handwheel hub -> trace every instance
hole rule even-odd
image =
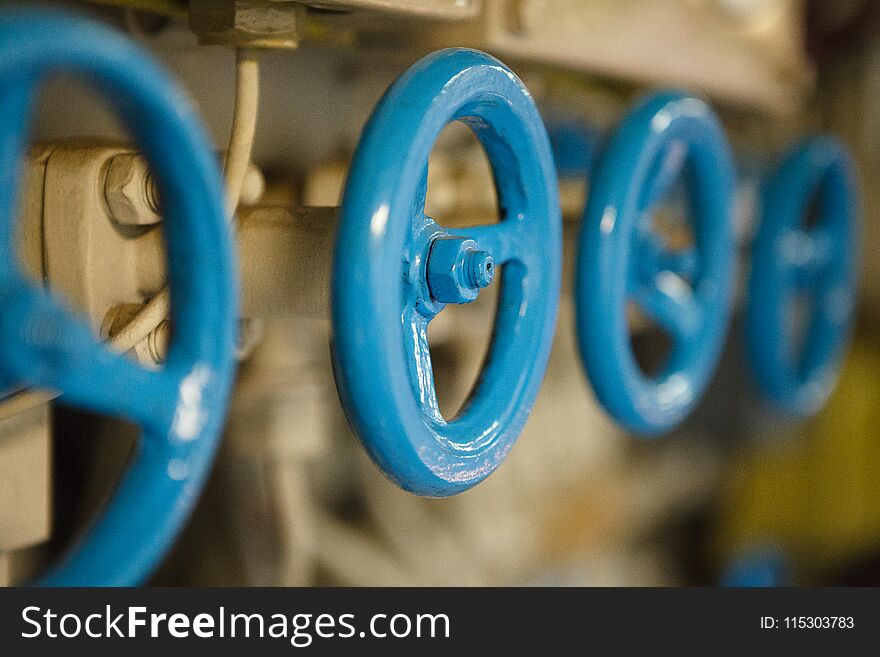
[[[433,299],[441,303],[468,303],[476,299],[480,289],[487,287],[494,281],[495,267],[494,259],[490,253],[479,248],[474,240],[458,237],[439,237],[432,243],[427,262],[426,275],[429,289]]]

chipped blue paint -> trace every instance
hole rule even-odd
[[[703,393],[718,360],[729,322],[735,254],[732,220],[733,165],[730,150],[721,125],[708,105],[699,99],[675,93],[660,93],[643,100],[626,115],[595,168],[580,235],[575,284],[577,332],[582,359],[599,401],[618,422],[635,434],[651,436],[674,428],[690,411]],[[653,208],[668,195],[674,184],[683,178],[688,185],[695,243],[690,249],[672,250],[652,228],[650,220]],[[652,377],[643,373],[632,351],[626,308],[632,301],[672,337],[672,349],[660,373]]]
[[[810,415],[823,406],[834,387],[852,334],[857,292],[859,199],[852,160],[845,146],[830,137],[816,137],[805,141],[792,149],[765,187],[758,230],[753,242],[746,315],[746,344],[751,368],[762,392],[778,408],[794,416]],[[792,326],[792,301],[799,297],[806,302],[808,313],[800,327]],[[813,202],[818,213],[814,225],[805,223]],[[800,329],[804,333],[801,341],[794,336]]]
[[[418,62],[390,87],[364,129],[347,181],[336,248],[332,287],[332,341],[336,381],[349,421],[374,461],[398,486],[421,495],[448,496],[468,489],[489,475],[505,457],[523,427],[544,376],[555,326],[561,275],[561,222],[556,178],[548,138],[535,104],[518,77],[494,58],[473,50],[452,49],[437,52]],[[433,244],[447,236],[473,240],[472,250],[484,252],[496,266],[503,266],[499,305],[489,354],[470,400],[456,417],[448,421],[439,413],[427,337],[427,326],[446,305],[432,296],[426,274]],[[496,224],[453,229],[442,226],[424,214],[428,154],[442,129],[456,119],[468,125],[480,140],[493,168],[503,220]]]
[[[65,403],[135,421],[144,429],[139,447],[106,507],[70,550],[37,583],[43,585],[133,585],[143,582],[159,564],[183,526],[204,483],[218,443],[234,369],[234,341],[237,313],[237,278],[229,236],[225,227],[221,182],[217,164],[190,101],[146,53],[115,32],[93,22],[55,12],[21,10],[0,16],[0,310],[0,379],[11,384],[59,390]],[[163,198],[174,330],[166,365],[159,371],[146,370],[95,341],[87,324],[22,274],[14,251],[14,224],[22,159],[26,149],[28,120],[37,86],[48,77],[61,73],[81,76],[109,100],[152,165]]]

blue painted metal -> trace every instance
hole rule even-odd
[[[488,287],[494,279],[494,260],[488,252],[478,250],[475,241],[458,237],[440,237],[433,240],[427,260],[426,277],[431,296],[436,302],[465,304],[476,299],[480,289]]]
[[[720,579],[721,586],[728,587],[751,588],[762,588],[786,586],[792,586],[794,582],[790,561],[783,550],[777,547],[769,545],[763,545],[751,548],[740,553],[726,565]]]
[[[852,334],[857,292],[859,199],[852,160],[845,146],[830,137],[816,137],[803,142],[790,152],[765,187],[759,227],[753,243],[746,318],[746,345],[751,367],[761,390],[773,404],[792,415],[803,416],[816,412],[823,406],[835,385]],[[808,316],[797,323],[791,312],[798,297],[808,306]],[[811,206],[817,211],[815,224],[806,225]],[[795,337],[800,329],[803,339]]]
[[[596,157],[600,149],[601,136],[598,131],[583,120],[574,118],[560,119],[549,118],[546,122],[557,172],[560,179],[588,179]]]
[[[732,222],[733,163],[723,129],[709,106],[703,100],[676,93],[661,93],[643,100],[626,115],[595,169],[581,230],[575,284],[578,341],[586,370],[600,402],[617,421],[634,433],[647,436],[670,430],[688,414],[703,392],[720,357],[730,312],[735,252]],[[651,227],[651,212],[681,178],[688,185],[695,245],[687,250],[672,250]],[[626,308],[632,301],[669,334],[674,344],[660,374],[650,377],[641,370],[632,351]]]
[[[547,135],[534,102],[519,79],[504,65],[488,55],[471,50],[453,49],[434,53],[413,66],[389,88],[365,128],[346,185],[335,257],[332,290],[332,342],[337,385],[350,422],[374,461],[396,484],[419,495],[446,496],[465,491],[489,475],[508,453],[527,418],[543,378],[554,331],[561,276],[561,222],[556,179]],[[471,240],[504,271],[490,352],[469,401],[453,420],[443,419],[438,407],[427,337],[428,324],[446,305],[431,295],[426,273],[433,244],[447,236]],[[424,214],[428,154],[442,129],[456,119],[471,127],[485,149],[494,172],[502,218],[497,224],[447,229]]]
[[[58,13],[32,10],[8,12],[0,17],[0,306],[0,370],[5,381],[62,392],[66,403],[136,421],[144,430],[138,449],[106,507],[68,554],[37,583],[44,585],[132,585],[144,581],[160,562],[184,524],[205,481],[218,441],[234,370],[234,342],[237,312],[237,274],[225,222],[220,171],[190,101],[144,51],[113,31],[92,22]],[[109,100],[152,165],[162,197],[169,262],[173,334],[166,365],[159,371],[146,370],[95,341],[87,324],[20,272],[13,239],[20,170],[27,140],[27,122],[36,88],[47,77],[61,73],[75,74],[85,79]]]

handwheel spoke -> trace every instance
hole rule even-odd
[[[812,289],[820,285],[825,273],[833,263],[836,249],[833,237],[828,230],[822,227],[818,227],[811,230],[793,229],[786,232],[780,237],[778,244],[778,253],[787,271],[791,272],[793,283],[800,288],[807,289]]]
[[[474,240],[480,249],[490,253],[494,261],[498,265],[514,260],[522,259],[524,255],[518,238],[520,231],[520,221],[510,219],[498,223],[474,226],[458,229],[453,229],[451,232]]]
[[[431,320],[420,313],[413,307],[408,307],[404,312],[405,343],[407,350],[407,359],[409,363],[409,372],[412,384],[424,413],[434,421],[442,421],[435,385],[432,360],[428,336],[428,326]]]
[[[632,294],[632,299],[641,310],[652,320],[677,339],[686,339],[694,335],[697,331],[700,319],[699,308],[690,286],[676,275],[670,272],[662,272],[657,276],[654,287],[643,285]]]
[[[672,188],[680,178],[682,170],[688,154],[687,144],[680,140],[674,140],[664,147],[662,154],[655,161],[647,178],[650,183],[645,187],[639,202],[640,210],[646,211],[654,207],[669,195]]]
[[[629,284],[631,291],[636,291],[644,285],[651,285],[662,267],[661,260],[666,247],[661,237],[646,227],[640,226],[636,232],[633,263],[630,269]]]
[[[96,412],[123,416],[153,430],[168,430],[174,413],[176,385],[168,381],[170,375],[144,369],[128,359],[113,353],[95,340],[89,327],[48,296],[25,286],[6,300],[1,330],[5,344],[17,345],[13,355],[6,355],[7,365],[21,381],[30,386],[53,390],[63,395],[66,402]]]
[[[837,242],[831,230],[823,226],[818,226],[809,232],[810,255],[809,268],[813,284],[821,284],[821,280],[826,276],[839,254]]]
[[[673,249],[669,248],[661,236],[650,230],[646,230],[639,233],[635,243],[634,264],[631,268],[629,287],[632,292],[645,285],[651,286],[658,276],[664,272],[673,274],[683,281],[693,281],[697,271],[697,254],[695,248]]]
[[[661,270],[669,271],[686,280],[693,280],[697,272],[697,254],[695,248],[689,247],[688,248],[676,250],[668,250],[661,254],[661,260],[660,262]]]

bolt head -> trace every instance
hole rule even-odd
[[[261,0],[190,0],[188,6],[190,27],[197,35],[202,45],[224,45],[238,47],[278,49],[295,49],[299,42],[299,22],[302,9],[295,3]]]
[[[143,157],[135,153],[125,153],[113,157],[108,166],[104,185],[105,197],[113,219],[119,223],[127,225],[154,225],[161,222],[161,217],[157,211],[152,177],[147,163]]]

